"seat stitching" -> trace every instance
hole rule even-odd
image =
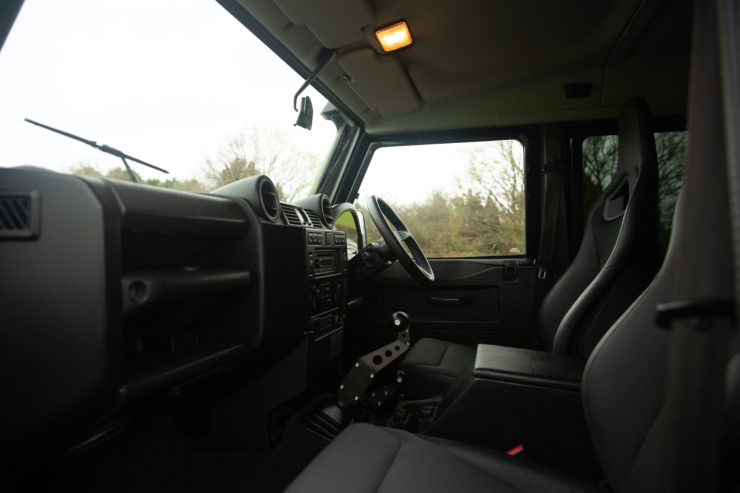
[[[509,479],[504,479],[497,474],[476,463],[469,460],[455,449],[450,449],[433,442],[416,437],[419,440],[424,441],[434,447],[441,449],[444,453],[461,461],[470,467],[482,472],[489,477],[506,485],[518,492],[522,492],[524,491],[516,484]]]
[[[629,468],[628,476],[631,477],[637,464],[638,459],[642,450],[646,444],[648,438],[650,434],[651,429],[655,426],[656,422],[666,406],[662,404],[654,414],[652,419],[648,423],[647,429],[645,430],[644,435],[631,461]]]
[[[441,366],[450,348],[450,344],[445,344],[445,348],[443,353],[439,360],[439,361],[435,366],[439,367],[440,366]]]
[[[398,445],[387,467],[383,476],[375,489],[376,493],[380,491],[387,477],[389,472],[395,461],[403,444],[403,442],[397,437],[383,430],[386,434],[394,438],[398,443]]]
[[[601,420],[594,418],[598,413],[595,408],[598,407],[591,401],[589,380],[590,381],[593,368],[599,366],[598,361],[603,357],[604,349],[609,343],[617,335],[625,321],[629,319],[636,307],[643,303],[643,299],[649,299],[656,286],[655,280],[654,280],[633,303],[612,325],[593,349],[584,369],[582,379],[582,399],[585,417],[595,444],[599,444],[599,430],[597,426]],[[610,455],[604,453],[601,447],[594,446],[594,451],[601,464],[603,469],[607,470],[610,466],[617,469]],[[634,461],[630,467],[630,473],[634,466]],[[643,444],[641,442],[640,450]]]
[[[457,377],[458,373],[442,369],[438,366],[424,365],[417,365],[416,371],[421,370],[432,375],[439,375],[451,377]],[[465,374],[464,370],[461,374]]]

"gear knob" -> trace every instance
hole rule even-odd
[[[404,330],[408,328],[410,323],[409,316],[404,312],[399,311],[392,314],[392,321],[394,329],[399,332]]]

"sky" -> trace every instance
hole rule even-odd
[[[466,172],[472,150],[481,144],[469,141],[468,143],[450,143],[419,146],[404,146],[380,148],[376,150],[359,191],[360,195],[359,199],[361,203],[370,195],[377,195],[392,204],[407,204],[413,202],[422,202],[437,190],[448,196],[456,193],[470,185]]]
[[[216,158],[219,151],[235,136],[253,126],[284,130],[297,147],[324,156],[335,135],[334,125],[318,115],[327,100],[309,87],[315,113],[313,131],[294,126],[293,95],[303,82],[299,76],[214,0],[26,0],[0,54],[0,166],[35,165],[66,172],[79,163],[91,164],[103,170],[121,167],[121,161],[83,144],[24,122],[28,118],[121,150],[137,158],[169,170],[169,176],[133,163],[133,167],[143,178],[203,178],[205,160]],[[372,193],[397,203],[421,202],[434,190],[448,191],[454,189],[456,177],[464,173],[465,161],[447,145],[379,150],[361,189],[361,201]]]
[[[121,166],[120,160],[77,142],[24,122],[26,117],[121,150],[133,156],[171,171],[170,177],[134,164],[136,171],[146,178],[201,177],[205,160],[214,157],[230,138],[252,125],[284,129],[301,148],[322,153],[330,146],[334,133],[333,125],[319,116],[326,100],[310,87],[307,92],[313,100],[315,114],[312,132],[293,126],[297,115],[292,108],[293,96],[303,80],[214,0],[26,0],[0,54],[0,166],[35,165],[66,172],[77,162],[93,163],[104,169]]]

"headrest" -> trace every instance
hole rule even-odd
[[[654,140],[651,126],[648,106],[642,98],[633,98],[624,103],[620,111],[618,126],[619,137],[618,162],[618,170],[622,170],[630,179],[636,179],[644,165],[657,166],[657,159]]]
[[[608,222],[620,218],[625,211],[640,178],[647,182],[644,187],[645,193],[654,193],[657,186],[657,156],[654,137],[651,127],[648,106],[642,98],[634,98],[627,101],[621,108],[618,123],[619,128],[618,151],[618,166],[612,182],[605,192],[608,194],[604,201],[603,210],[603,219]]]

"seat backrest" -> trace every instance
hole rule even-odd
[[[674,430],[667,428],[670,416],[675,416],[676,406],[666,407],[669,357],[675,358],[677,353],[671,351],[673,331],[656,326],[656,304],[679,300],[706,300],[731,297],[734,291],[733,286],[729,207],[721,105],[716,66],[708,68],[698,61],[696,50],[693,57],[689,119],[689,137],[684,186],[677,204],[670,243],[664,263],[652,284],[618,320],[597,345],[587,362],[582,379],[582,395],[585,413],[597,456],[611,488],[615,491],[645,492],[658,490],[661,484],[666,451],[664,447]],[[691,397],[700,404],[710,400],[705,390],[713,384],[703,381]],[[737,375],[728,375],[728,403],[737,402]],[[727,367],[728,372],[739,372],[737,345]],[[677,382],[673,379],[670,388],[685,388],[690,382]],[[737,407],[725,418],[737,422]],[[713,450],[697,450],[700,455],[714,457]],[[719,352],[713,355],[716,361],[723,357]],[[727,427],[724,438],[732,435]],[[716,53],[716,45],[708,50]],[[737,471],[736,462],[730,469]],[[707,491],[715,489],[706,484]]]
[[[540,311],[540,328],[544,347],[555,352],[579,354],[585,359],[599,340],[617,318],[639,295],[654,277],[660,262],[658,240],[658,171],[654,137],[650,125],[648,107],[642,99],[634,98],[623,105],[619,118],[618,165],[615,175],[608,187],[598,196],[587,217],[583,239],[577,254],[569,267],[544,298]]]

